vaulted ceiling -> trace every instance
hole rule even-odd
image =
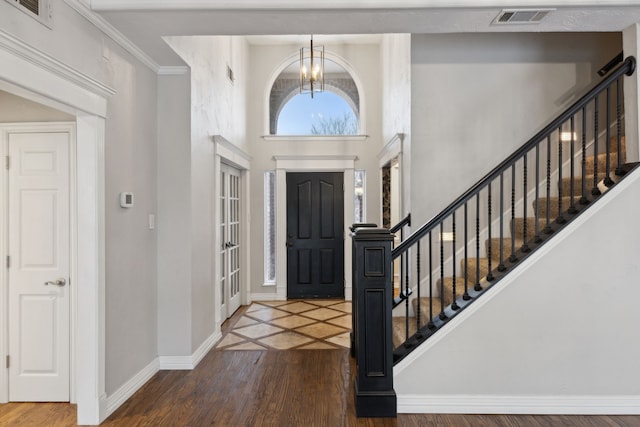
[[[313,8],[304,8],[308,2],[301,0],[90,0],[91,7],[161,66],[181,65],[181,61],[163,41],[161,37],[172,35],[302,35],[341,35],[395,33],[523,32],[555,32],[620,31],[640,20],[640,2],[636,0],[546,0],[543,4],[532,0],[337,0],[329,0],[313,3]],[[494,20],[503,9],[540,8],[553,9],[540,23],[532,24],[495,25]],[[249,39],[250,43],[284,42],[260,37]],[[348,43],[358,42],[352,38]]]

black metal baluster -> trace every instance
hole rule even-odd
[[[586,107],[582,107],[582,136],[581,140],[582,144],[582,156],[581,165],[582,167],[581,172],[582,176],[581,183],[581,193],[580,204],[585,205],[589,203],[586,194],[587,194],[586,185],[586,150],[587,116]]]
[[[550,209],[551,187],[551,183],[550,179],[551,175],[551,139],[550,134],[547,138],[547,148],[546,171],[546,223],[545,227],[543,231],[546,234],[552,234],[553,231],[550,225]]]
[[[616,79],[617,99],[616,113],[617,135],[617,165],[615,173],[616,175],[620,176],[624,174],[622,167],[623,160],[622,159],[622,98],[623,96],[622,91],[621,78]]]
[[[504,224],[503,226],[504,220],[504,174],[502,171],[500,174],[500,229],[499,252],[499,260],[498,271],[502,272],[507,269],[504,263]],[[489,245],[493,244],[489,240]]]
[[[434,315],[433,312],[433,278],[432,271],[433,273],[432,252],[432,233],[433,232],[429,231],[429,268],[428,272],[429,278],[429,317],[428,328],[432,330],[435,329],[435,325],[433,322]]]
[[[421,245],[419,239],[416,244],[416,260],[417,268],[416,266],[417,276],[416,288],[417,298],[417,304],[416,323],[417,331],[419,331],[421,326],[421,276]],[[407,268],[410,266],[407,262]],[[408,272],[407,275],[408,278]]]
[[[457,280],[456,273],[457,268],[456,261],[456,212],[455,209],[452,213],[452,250],[453,256],[452,254],[452,259],[453,267],[452,265],[453,275],[453,281],[452,290],[453,302],[450,307],[454,310],[458,310],[460,308],[457,303],[457,293],[456,289],[457,287],[456,278]]]
[[[443,222],[440,222],[440,234],[439,238],[440,242],[440,290],[439,290],[441,306],[440,309],[440,314],[439,316],[442,321],[448,318],[444,312],[444,294],[445,296],[444,289],[444,255],[443,232],[444,234]]]
[[[571,214],[576,214],[578,211],[575,206],[574,199],[575,190],[574,185],[574,177],[575,179],[574,171],[574,167],[575,147],[574,149],[575,141],[575,117],[573,114],[570,119],[570,129],[571,133],[570,150],[570,204],[568,211]]]
[[[480,191],[476,195],[476,277],[476,282],[474,286],[474,291],[481,291],[482,287],[480,284],[480,272],[479,268],[480,258]]]
[[[560,126],[558,130],[558,166],[559,164],[558,173],[558,181],[560,184],[558,187],[558,215],[556,219],[558,224],[562,224],[567,223],[563,215],[563,206],[562,199],[563,195],[561,182],[562,183],[563,174],[562,172],[563,168],[562,153],[563,155],[562,138],[561,139],[562,131],[562,126]]]
[[[590,193],[595,196],[600,195],[601,193],[597,186],[598,182],[598,157],[599,153],[598,149],[599,131],[599,96],[595,94],[594,101],[594,164],[594,170],[593,187]]]
[[[408,292],[409,284],[406,282],[404,291],[403,291],[401,286],[401,292],[404,292],[404,297],[405,297],[404,301],[405,305],[405,341],[408,341],[409,337],[410,315],[409,296]],[[402,282],[402,270],[403,262],[402,258],[400,259],[401,277]],[[409,256],[409,250],[403,255]]]
[[[491,241],[491,232],[492,210],[491,181],[488,184],[488,240]],[[491,282],[494,278],[492,271],[492,249],[490,244],[488,250],[488,256],[487,260],[488,266],[488,273],[486,277],[487,281]]]
[[[539,198],[540,166],[540,141],[536,145],[536,158],[535,165],[536,163],[535,186],[535,201],[536,211],[534,212],[535,220],[535,243],[540,243],[542,240],[540,236],[540,217],[538,209],[540,201]]]
[[[511,169],[511,222],[512,226],[511,241],[511,254],[508,260],[512,263],[516,262],[518,259],[515,253],[516,252],[515,247],[515,224],[515,188],[516,184],[515,179],[515,162]]]
[[[471,299],[470,295],[468,293],[468,245],[469,241],[468,236],[468,206],[465,200],[464,207],[464,259],[465,264],[464,285],[464,289],[463,300],[467,301]]]
[[[524,227],[524,237],[523,244],[521,248],[522,252],[526,253],[530,251],[530,249],[527,243],[528,238],[527,237],[528,218],[527,213],[527,202],[528,180],[528,156],[525,152],[523,159],[523,205]]]
[[[605,159],[606,163],[605,167],[606,175],[605,173],[604,185],[607,187],[611,187],[614,183],[610,176],[611,171],[610,170],[610,132],[611,121],[610,114],[610,87],[607,87],[606,94],[606,125],[607,123],[606,132],[606,139],[605,143],[606,150]],[[596,161],[598,161],[598,157],[596,157]]]

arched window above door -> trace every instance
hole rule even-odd
[[[357,87],[353,78],[342,66],[333,61],[325,59],[324,86],[324,92],[316,92],[312,99],[309,93],[300,94],[299,89],[299,79],[298,62],[294,62],[284,69],[275,81],[271,89],[269,103],[269,122],[271,135],[354,135],[360,133],[360,99]]]

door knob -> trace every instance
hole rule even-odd
[[[66,285],[66,279],[64,278],[59,278],[54,281],[49,281],[45,282],[45,285],[53,285],[61,287]]]
[[[286,247],[293,247],[293,243],[291,241],[287,241],[286,243]]]

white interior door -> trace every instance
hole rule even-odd
[[[10,163],[8,174],[9,214],[8,222],[9,236],[8,253],[10,257],[8,273],[9,303],[9,400],[14,401],[69,401],[70,385],[70,291],[69,287],[70,271],[69,133],[13,133],[9,135],[8,148]]]
[[[241,302],[240,284],[241,274],[240,262],[241,246],[240,242],[241,194],[241,171],[222,163],[221,168],[220,190],[221,222],[221,299],[223,303],[222,312],[226,313],[226,317],[230,317],[240,306]]]

